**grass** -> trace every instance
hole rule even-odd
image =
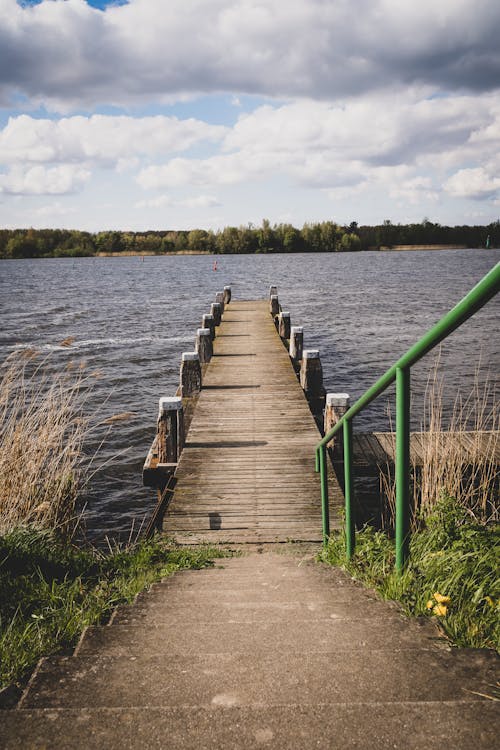
[[[500,649],[500,581],[498,567],[500,552],[500,524],[485,525],[472,521],[466,510],[460,502],[444,494],[436,502],[421,528],[412,535],[409,564],[401,575],[394,571],[395,553],[394,542],[383,532],[368,526],[356,533],[356,548],[354,557],[348,562],[345,555],[345,537],[344,532],[333,534],[322,556],[323,561],[343,567],[355,578],[375,588],[383,598],[399,600],[408,614],[436,617],[446,636],[457,646]]]
[[[193,549],[177,547],[163,538],[140,541],[128,549],[118,549],[105,556],[91,550],[84,550],[71,546],[52,530],[20,527],[0,537],[0,688],[13,684],[21,685],[40,657],[73,648],[85,626],[106,622],[115,606],[132,601],[139,591],[181,569],[198,569],[212,565],[212,559],[228,554],[217,549],[206,547]]]

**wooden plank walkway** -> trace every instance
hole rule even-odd
[[[269,313],[267,300],[249,301],[234,300],[225,309],[223,320],[214,343],[214,355],[204,374],[203,385],[190,425],[187,441],[177,468],[174,497],[163,522],[163,531],[181,543],[253,543],[321,540],[320,478],[314,471],[314,449],[320,435],[290,361]],[[329,480],[332,527],[343,502],[342,491],[332,473]]]

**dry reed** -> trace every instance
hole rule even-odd
[[[411,461],[413,488],[412,529],[416,529],[434,509],[440,497],[444,494],[457,500],[474,521],[484,523],[499,520],[498,493],[498,483],[499,445],[498,441],[499,419],[498,401],[494,386],[488,377],[481,386],[478,366],[471,392],[465,398],[461,393],[457,394],[449,421],[445,424],[443,401],[443,377],[440,373],[438,356],[427,380],[424,402],[424,414],[420,432],[412,434],[411,447]],[[393,525],[395,502],[395,491],[393,467],[386,466],[381,473],[381,490],[386,502],[389,520],[385,519],[384,525]],[[395,435],[392,431],[392,439],[395,447]]]
[[[52,372],[48,360],[38,361],[38,352],[29,351],[12,355],[4,362],[0,372],[0,535],[22,525],[31,525],[38,528],[52,528],[71,534],[77,527],[76,506],[85,478],[83,444],[89,428],[89,420],[84,413],[84,405],[89,392],[88,382],[82,367],[69,365],[62,371]]]

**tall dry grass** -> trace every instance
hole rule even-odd
[[[498,490],[499,486],[499,406],[495,386],[488,377],[481,385],[478,367],[472,389],[467,395],[457,394],[450,417],[446,418],[443,402],[443,388],[444,378],[440,371],[440,361],[438,356],[428,377],[425,393],[423,418],[420,431],[412,435],[411,461],[413,488],[412,529],[416,529],[434,510],[442,495],[455,498],[466,511],[471,520],[482,523],[499,520]],[[393,467],[386,466],[381,473],[381,489],[387,505],[389,520],[385,519],[385,524],[393,526],[395,503],[395,488]],[[395,453],[395,432],[392,436]]]
[[[64,369],[54,372],[48,360],[39,361],[39,353],[32,351],[9,356],[0,369],[0,535],[22,525],[55,529],[71,534],[77,526],[77,503],[85,478],[84,440],[90,428],[89,419],[84,412],[85,402],[89,394],[89,383],[82,366],[76,367],[69,365]]]

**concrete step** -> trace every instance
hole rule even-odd
[[[495,680],[498,660],[481,651],[425,649],[375,650],[370,647],[332,652],[325,654],[303,651],[243,653],[233,651],[232,644],[221,639],[218,644],[219,652],[204,653],[202,649],[190,655],[171,654],[113,657],[108,654],[51,658],[42,661],[20,705],[24,708],[69,708],[162,706],[309,705],[328,703],[449,701],[476,698],[481,702],[480,694],[487,694]]]
[[[256,595],[255,590],[229,589],[218,589],[201,593],[196,591],[176,592],[169,596],[165,605],[161,602],[145,602],[118,607],[112,623],[133,624],[147,621],[152,624],[161,624],[166,614],[177,609],[187,610],[193,607],[198,607],[199,617],[206,608],[218,608],[230,617],[237,611],[252,609],[256,612],[260,607],[263,617],[267,607],[285,613],[291,610],[301,610],[303,614],[307,611],[314,612],[328,619],[351,617],[353,613],[359,613],[361,618],[389,615],[401,612],[401,608],[394,602],[386,602],[366,597],[355,601],[348,594],[335,598],[330,593],[323,596],[304,592],[298,596],[301,604],[297,604],[290,592],[282,590],[274,590],[264,589]]]
[[[146,631],[142,625],[115,624],[104,627],[90,628],[84,633],[76,652],[77,656],[104,653],[115,656],[135,656],[161,654],[173,654],[218,653],[221,644],[229,644],[232,652],[264,654],[270,651],[282,652],[285,659],[289,650],[309,651],[319,653],[334,653],[339,650],[362,649],[368,646],[378,650],[391,650],[397,648],[428,648],[440,645],[447,649],[447,643],[433,624],[426,620],[413,620],[410,625],[402,616],[397,616],[324,619],[320,617],[303,619],[292,612],[286,617],[282,611],[279,618],[274,611],[231,613],[228,619],[216,608],[207,612],[205,608],[196,618],[196,610],[177,609],[167,614],[161,623],[149,623]]]
[[[457,750],[491,750],[497,745],[498,735],[499,705],[489,701],[454,701],[444,703],[420,702],[332,704],[265,707],[213,707],[209,709],[197,707],[161,708],[47,709],[0,712],[0,746],[5,750],[53,748],[57,750],[126,750],[146,748],[150,750],[185,750],[190,747],[199,750],[233,750],[237,748],[272,748],[276,750],[307,750],[314,748],[338,748],[344,750],[421,750],[428,748],[453,748]]]

